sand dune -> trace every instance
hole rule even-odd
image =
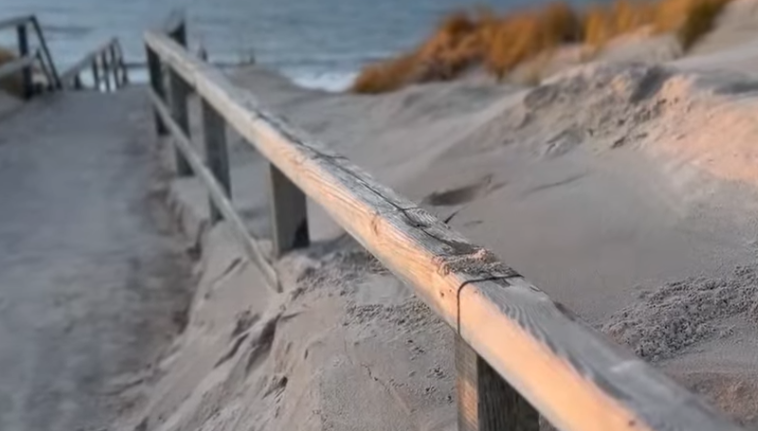
[[[429,208],[469,238],[484,245],[586,321],[706,397],[750,429],[758,429],[758,377],[755,373],[758,313],[758,226],[755,216],[758,205],[757,130],[755,119],[758,85],[749,66],[758,59],[750,44],[723,43],[734,48],[713,50],[702,44],[699,55],[667,63],[627,62],[612,58],[560,72],[536,88],[492,84],[475,77],[458,82],[410,87],[394,94],[370,97],[303,90],[260,68],[243,71],[235,78],[240,85],[252,89],[265,104],[370,171],[383,182]],[[174,184],[174,204],[189,234],[202,245],[203,258],[198,267],[200,282],[188,329],[158,369],[162,377],[144,415],[134,420],[149,430],[454,430],[455,426],[451,333],[372,258],[344,236],[325,214],[311,205],[311,228],[319,243],[308,251],[291,254],[278,264],[284,275],[285,296],[272,299],[221,228],[202,230],[207,204],[196,182],[184,179]],[[235,148],[235,196],[254,231],[266,236],[266,197],[260,184],[263,161]],[[721,46],[717,33],[703,44]],[[735,33],[722,30],[724,39]]]

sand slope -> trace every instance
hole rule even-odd
[[[750,429],[758,429],[758,379],[756,374],[758,307],[758,218],[757,124],[758,83],[752,76],[758,57],[750,44],[727,43],[736,31],[720,30],[696,48],[699,55],[665,64],[622,62],[627,56],[573,68],[534,88],[492,84],[480,79],[412,87],[394,94],[372,97],[325,93],[300,89],[275,74],[252,68],[234,77],[240,85],[251,89],[272,109],[360,164],[385,183],[430,209],[471,239],[486,246],[582,318],[709,399]],[[188,329],[159,368],[163,374],[149,408],[133,423],[139,430],[454,430],[455,418],[451,333],[390,275],[342,233],[316,205],[309,206],[312,233],[319,243],[307,251],[291,254],[278,264],[284,277],[285,295],[271,298],[222,227],[207,230],[207,202],[197,181],[184,179],[173,185],[173,204],[188,234],[198,242],[203,256],[197,270],[200,281]],[[265,161],[236,145],[232,151],[237,205],[254,232],[267,237],[269,221],[263,184]]]
[[[733,390],[753,391],[752,362],[755,355],[754,318],[747,314],[756,301],[754,271],[758,230],[755,221],[756,194],[754,98],[751,78],[731,72],[726,62],[721,70],[632,64],[596,64],[573,69],[532,90],[465,82],[414,87],[397,94],[370,98],[302,92],[263,72],[252,72],[240,80],[275,108],[403,193],[423,203],[472,239],[489,247],[551,295],[649,360],[656,361],[685,383],[714,394],[745,420],[755,417],[756,405],[728,394]]]
[[[171,205],[189,236],[197,239],[204,254],[197,267],[199,286],[190,313],[191,319],[187,328],[155,370],[159,378],[143,414],[134,417],[124,429],[151,430],[231,430],[248,429],[295,430],[352,430],[362,428],[381,430],[454,430],[455,412],[453,395],[452,333],[377,262],[350,239],[343,237],[319,244],[305,252],[291,254],[279,263],[285,294],[271,298],[257,270],[246,261],[223,224],[207,231],[204,200],[195,198],[198,185],[194,180],[183,180],[176,183],[171,195]]]

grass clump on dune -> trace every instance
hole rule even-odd
[[[568,43],[580,43],[596,49],[619,36],[646,29],[653,33],[676,33],[686,50],[712,28],[715,19],[730,0],[669,0],[647,1],[617,0],[609,4],[591,7],[584,11],[576,11],[563,2],[554,2],[539,8],[520,11],[501,16],[485,10],[469,12],[458,11],[447,16],[420,46],[398,57],[366,67],[356,79],[352,87],[353,92],[372,94],[396,90],[410,83],[451,80],[473,67],[480,67],[501,80],[518,65]]]
[[[414,50],[399,57],[366,67],[354,82],[353,90],[360,93],[378,93],[397,89],[409,83],[447,80],[455,78],[472,66],[481,65],[497,76],[502,76],[514,66],[537,53],[555,47],[564,42],[579,39],[581,33],[580,20],[565,3],[554,3],[543,9],[527,11],[502,17],[485,10],[453,13],[444,19],[427,40]]]

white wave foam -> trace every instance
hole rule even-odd
[[[318,72],[303,70],[292,71],[284,70],[283,74],[289,78],[292,82],[301,87],[311,89],[316,89],[331,92],[341,92],[347,90],[357,75],[356,71],[340,71]]]

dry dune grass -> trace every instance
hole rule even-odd
[[[710,30],[716,17],[730,0],[669,0],[647,1],[618,0],[609,4],[591,7],[578,13],[563,2],[554,2],[542,7],[499,16],[488,10],[460,11],[452,13],[441,22],[428,39],[415,49],[396,58],[368,66],[359,74],[352,88],[354,92],[371,94],[395,90],[411,83],[453,79],[474,66],[482,66],[486,71],[499,78],[503,78],[518,64],[549,52],[563,44],[579,42],[598,49],[615,37],[647,28],[656,33],[676,32],[685,48],[689,47],[700,37]]]
[[[530,11],[499,18],[487,10],[478,10],[472,13],[462,12],[453,13],[442,21],[429,39],[416,49],[397,58],[369,66],[363,70],[354,83],[353,90],[362,93],[377,93],[394,90],[412,82],[452,79],[472,66],[482,64],[489,71],[497,76],[502,76],[519,63],[538,53],[557,46],[561,43],[579,39],[581,35],[580,21],[573,11],[563,3],[554,3],[543,9]]]

